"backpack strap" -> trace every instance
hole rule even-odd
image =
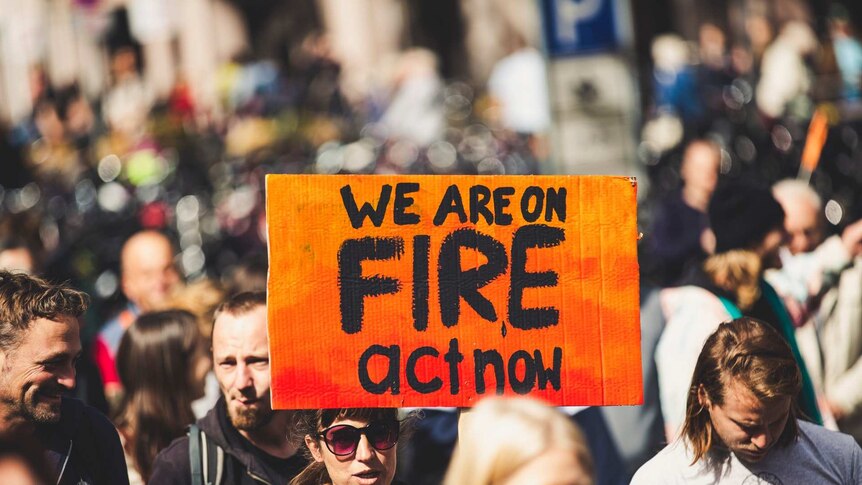
[[[221,483],[224,472],[224,450],[218,445],[207,437],[207,435],[195,424],[191,424],[189,430],[189,451],[191,470],[192,485],[217,485]],[[210,480],[213,476],[216,480]]]
[[[217,485],[221,483],[222,479],[224,464],[224,451],[221,447],[207,437],[206,433],[200,431],[200,436],[203,442],[203,448],[205,452],[203,455],[203,477],[206,485]],[[210,480],[213,476],[216,480]]]
[[[202,470],[202,460],[207,459],[202,455],[201,440],[202,433],[196,424],[191,424],[189,430],[189,452],[191,476],[191,485],[204,485],[205,483]]]

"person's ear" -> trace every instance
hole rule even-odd
[[[709,398],[703,385],[699,384],[697,391],[698,401],[703,408],[708,409],[712,406],[711,402]]]
[[[313,458],[317,462],[323,462],[323,456],[318,442],[309,435],[306,435],[304,439],[305,440],[305,444],[311,453]]]

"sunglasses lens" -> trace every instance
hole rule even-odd
[[[329,449],[333,454],[341,456],[349,455],[355,452],[362,435],[364,433],[372,447],[378,450],[386,450],[391,448],[398,442],[399,426],[397,420],[390,423],[373,423],[365,428],[359,429],[349,425],[339,425],[331,427],[324,431],[324,439]]]
[[[347,455],[353,453],[356,449],[360,436],[360,431],[351,426],[336,426],[328,430],[325,436],[325,440],[329,445],[332,452],[337,455]]]
[[[396,421],[391,423],[375,423],[369,426],[367,430],[366,435],[371,445],[378,450],[385,450],[391,448],[397,443],[398,435],[398,424]]]

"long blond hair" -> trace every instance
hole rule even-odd
[[[463,416],[459,432],[459,440],[444,481],[444,485],[492,485],[501,483],[521,468],[551,449],[569,450],[574,453],[585,476],[581,483],[592,484],[593,466],[586,442],[581,432],[572,421],[558,410],[532,398],[520,397],[491,397],[484,400],[471,410],[468,416]]]
[[[703,264],[704,270],[714,284],[723,290],[733,295],[740,310],[745,311],[751,308],[760,296],[759,280],[761,276],[762,264],[760,256],[752,250],[736,249],[709,256]]]
[[[708,337],[697,360],[687,398],[686,416],[681,435],[693,456],[692,465],[705,458],[725,458],[721,452],[712,457],[708,453],[719,438],[715,435],[709,412],[701,398],[708,398],[713,404],[721,406],[725,403],[729,382],[739,382],[746,386],[758,400],[767,401],[780,397],[792,397],[790,417],[776,444],[783,446],[793,441],[798,434],[796,418],[800,413],[795,398],[802,388],[802,376],[790,347],[777,331],[764,322],[748,317],[743,317],[719,325],[718,329]]]

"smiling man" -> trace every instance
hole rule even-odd
[[[685,421],[680,437],[643,466],[634,477],[632,484],[688,483],[693,484],[734,484],[753,483],[784,484],[807,483],[862,483],[862,450],[851,437],[801,420],[795,398],[801,390],[801,375],[791,350],[782,337],[770,325],[746,316],[722,324],[706,341],[697,361],[688,396]]]
[[[240,293],[222,304],[215,314],[212,338],[214,370],[223,395],[214,408],[196,424],[201,434],[178,438],[156,458],[150,483],[167,484],[198,484],[192,477],[191,461],[201,465],[200,474],[211,473],[205,481],[216,484],[285,484],[305,467],[305,459],[296,453],[298,446],[287,439],[293,420],[293,413],[286,411],[276,411],[271,408],[269,355],[267,329],[266,294],[262,293]]]
[[[43,280],[23,274],[0,271],[0,436],[11,440],[36,439],[44,447],[58,484],[128,484],[125,462],[118,435],[112,424],[96,410],[64,395],[75,387],[75,364],[81,352],[78,317],[87,309],[88,295],[64,285],[52,285]]]

